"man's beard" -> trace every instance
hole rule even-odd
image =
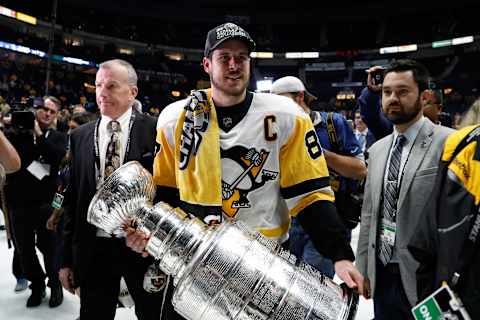
[[[399,104],[400,107],[400,111],[398,111],[392,114],[393,113],[386,113],[386,117],[394,124],[399,125],[403,124],[408,123],[414,119],[419,113],[422,109],[421,103],[420,101],[420,97],[418,97],[417,101],[416,101],[413,109],[409,108],[408,107],[408,111],[404,110],[406,109],[403,105]]]
[[[231,87],[224,83],[223,79],[219,81],[212,76],[211,77],[211,82],[213,87],[214,85],[217,90],[220,90],[229,95],[234,96],[239,96],[243,95],[248,85],[248,82],[244,82],[242,86]],[[245,76],[243,77],[248,76],[249,75],[243,75]]]

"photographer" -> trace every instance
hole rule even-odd
[[[434,189],[424,207],[412,237],[408,244],[408,249],[419,264],[416,270],[416,277],[418,301],[422,300],[446,284],[459,296],[471,319],[480,319],[480,279],[478,271],[480,266],[480,255],[478,233],[480,222],[480,187],[480,163],[478,159],[480,152],[480,124],[478,120],[474,125],[468,126],[461,129],[447,138],[438,167]]]
[[[367,171],[362,150],[350,126],[344,117],[337,113],[313,111],[309,106],[316,98],[307,91],[302,81],[294,76],[287,76],[276,80],[273,84],[271,89],[272,93],[285,96],[295,101],[310,117],[323,150],[330,175],[330,184],[335,193],[335,203],[338,214],[348,229],[354,229],[357,225],[361,210],[361,201],[356,198],[359,180],[365,178]],[[298,220],[293,216],[290,232],[290,251],[301,259],[333,279],[335,273],[333,261],[321,255],[314,247],[309,236],[305,233]],[[346,231],[347,240],[351,238],[351,231]]]
[[[362,119],[375,137],[378,140],[385,136],[389,135],[393,130],[393,124],[386,118],[381,109],[381,94],[383,75],[384,68],[380,66],[375,66],[366,70],[367,74],[367,87],[363,89],[357,101]]]
[[[380,66],[375,66],[366,70],[367,74],[367,87],[363,89],[358,99],[358,106],[363,120],[376,139],[378,140],[390,134],[393,130],[393,124],[387,118],[382,111],[381,102],[382,83],[384,72],[384,67]],[[451,120],[447,122],[442,112],[442,98],[440,90],[428,89],[425,101],[421,101],[423,109],[423,114],[435,124],[440,124],[446,126],[451,127]]]
[[[54,264],[54,233],[45,229],[46,222],[51,213],[52,209],[50,204],[55,192],[56,180],[59,164],[65,153],[67,140],[65,134],[57,132],[52,126],[61,106],[59,100],[54,97],[48,96],[43,99],[43,105],[36,110],[35,114],[29,111],[16,111],[12,113],[12,122],[8,134],[9,139],[18,152],[22,161],[21,169],[17,172],[7,176],[6,197],[11,218],[12,232],[17,253],[26,277],[31,283],[32,292],[27,302],[27,307],[39,306],[45,294],[45,280],[46,276],[38,260],[35,249],[35,237],[38,247],[44,256],[44,263],[49,280],[48,284],[51,288],[50,307],[55,307],[61,304],[63,300],[62,288],[58,279],[58,269]]]

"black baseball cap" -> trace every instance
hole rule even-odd
[[[227,40],[236,38],[245,42],[250,52],[254,51],[256,46],[255,42],[245,30],[237,25],[233,23],[228,22],[216,27],[212,29],[208,32],[206,41],[205,45],[204,56],[208,57],[214,49],[215,49],[222,43]]]

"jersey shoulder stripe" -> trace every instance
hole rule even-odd
[[[281,188],[281,194],[285,199],[289,199],[295,197],[299,195],[305,194],[325,188],[330,186],[330,176],[325,176],[323,177],[317,178],[305,181],[289,187]]]

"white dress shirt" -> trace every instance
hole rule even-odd
[[[390,158],[393,151],[395,142],[397,138],[400,134],[404,136],[406,140],[403,145],[401,160],[399,171],[398,180],[398,189],[400,192],[401,185],[400,185],[406,163],[407,163],[409,155],[414,143],[417,136],[423,125],[425,120],[425,116],[423,116],[408,128],[404,133],[399,133],[394,126],[392,144],[389,151],[389,155],[387,161],[387,166],[385,167],[384,180],[384,185],[386,184],[388,176],[388,166],[390,162]]]
[[[357,139],[361,145],[360,144],[363,153],[364,151],[365,153],[367,141],[368,128],[364,129],[366,130],[360,131],[357,128],[354,133]],[[362,139],[360,137],[361,135]]]
[[[100,168],[96,168],[96,177],[100,177],[97,181],[97,188],[104,182],[105,161],[107,149],[112,134],[108,132],[107,125],[112,120],[109,116],[102,115],[99,125],[98,132],[98,142],[100,162]],[[116,120],[119,122],[121,130],[120,135],[120,163],[123,164],[125,156],[126,151],[126,147],[129,135],[129,126],[132,113],[132,109],[131,107]],[[103,230],[97,227],[97,231],[96,235],[100,237],[112,237]]]
[[[99,171],[97,177],[100,176],[98,183],[102,183],[104,179],[105,163],[105,159],[108,145],[110,141],[111,135],[108,131],[107,128],[108,123],[112,120],[109,116],[102,115],[99,126],[98,131],[99,142],[98,143],[100,159],[100,166]],[[132,108],[129,108],[125,113],[120,116],[117,120],[119,122],[121,130],[120,139],[120,163],[123,164],[126,151],[126,145],[128,140],[129,134],[129,126],[130,120],[132,113]]]

